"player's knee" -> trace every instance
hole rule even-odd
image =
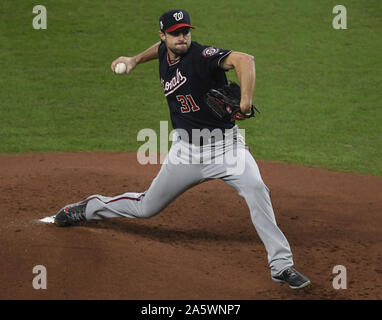
[[[152,217],[159,213],[160,210],[159,210],[156,208],[143,207],[139,217],[145,219],[151,218]]]
[[[268,190],[267,186],[265,184],[262,179],[254,178],[249,181],[247,188],[253,192],[263,192]]]

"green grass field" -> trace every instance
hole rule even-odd
[[[262,112],[258,118],[239,123],[246,131],[246,139],[256,159],[297,163],[310,166],[378,175],[382,175],[382,139],[381,70],[382,4],[381,0],[353,1],[341,1],[347,8],[347,30],[335,30],[332,26],[334,1],[323,0],[215,1],[155,1],[47,0],[41,2],[21,0],[2,0],[0,4],[0,66],[1,70],[0,85],[0,153],[106,150],[113,151],[136,151],[142,142],[137,142],[137,132],[144,128],[159,129],[159,120],[169,120],[168,109],[159,81],[157,60],[141,65],[129,76],[115,76],[110,69],[111,61],[122,55],[133,56],[158,41],[158,18],[165,10],[182,7],[190,12],[192,23],[197,27],[192,34],[193,41],[248,53],[255,55],[257,78],[254,100]],[[47,30],[33,30],[33,7],[37,4],[45,4],[48,14]],[[233,70],[227,76],[232,80],[237,79]]]

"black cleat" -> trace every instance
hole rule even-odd
[[[272,276],[272,279],[276,282],[280,283],[281,284],[286,283],[293,289],[299,289],[303,288],[307,286],[311,283],[309,279],[295,270],[293,267],[290,267],[286,269],[278,276]]]
[[[87,202],[80,202],[78,203],[70,204],[61,209],[56,215],[54,219],[56,225],[60,227],[70,226],[78,224],[79,222],[86,221],[86,218],[85,213]]]

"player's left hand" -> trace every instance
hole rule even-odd
[[[217,118],[221,120],[233,122],[236,120],[244,120],[251,117],[254,117],[256,111],[260,113],[256,107],[252,105],[248,108],[245,101],[241,101],[241,96],[240,87],[237,83],[231,82],[230,84],[218,89],[212,89],[206,93],[206,103],[210,108],[212,112]],[[250,113],[246,114],[241,110],[250,110]]]

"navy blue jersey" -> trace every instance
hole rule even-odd
[[[204,101],[206,93],[212,88],[216,89],[228,83],[225,72],[220,66],[220,61],[233,51],[220,49],[208,46],[202,46],[196,42],[192,41],[188,52],[178,60],[173,63],[170,59],[164,42],[161,43],[158,50],[159,58],[159,68],[160,80],[169,106],[172,125],[175,130],[179,128],[187,130],[190,140],[192,129],[207,129],[212,130],[216,128],[228,129],[235,125],[231,122],[227,122],[216,119]]]

